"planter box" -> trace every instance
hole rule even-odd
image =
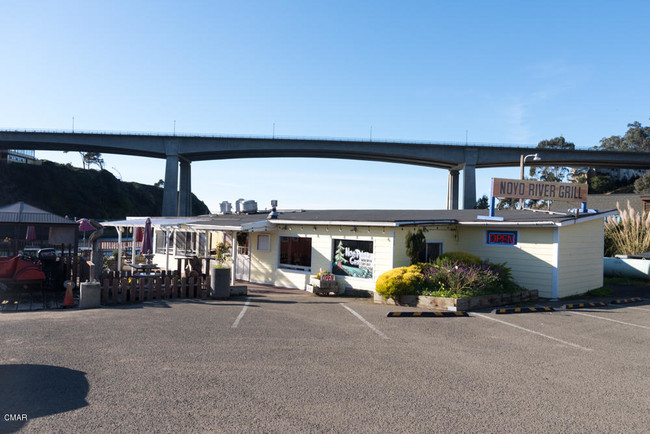
[[[327,295],[330,293],[335,293],[337,296],[340,292],[340,288],[335,280],[327,281],[323,281],[314,278],[310,278],[310,286],[312,287],[307,289],[308,291],[318,295]]]
[[[520,292],[501,294],[491,294],[473,297],[455,298],[436,297],[411,295],[401,296],[397,303],[392,299],[387,300],[377,293],[374,294],[374,302],[381,304],[411,306],[426,309],[440,309],[452,311],[466,311],[483,308],[500,306],[504,305],[537,300],[538,294],[538,290],[525,290]]]

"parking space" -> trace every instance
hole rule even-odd
[[[649,326],[650,306],[639,304],[612,308],[505,315],[482,311],[466,317],[387,317],[388,311],[407,312],[414,308],[373,304],[369,299],[318,297],[299,291],[251,290],[246,297],[227,300],[173,300],[84,311],[21,312],[0,315],[3,338],[0,353],[1,366],[59,367],[82,373],[87,382],[83,403],[73,410],[50,403],[48,412],[31,414],[29,400],[19,401],[29,418],[27,428],[34,431],[86,431],[93,427],[110,426],[124,431],[146,426],[153,430],[288,431],[427,431],[436,430],[469,431],[481,427],[490,431],[535,431],[542,425],[546,430],[609,431],[643,431],[649,401],[647,380],[642,374],[650,362],[650,330],[629,325]],[[130,408],[130,412],[114,412],[115,408]]]

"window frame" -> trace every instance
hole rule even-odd
[[[427,239],[425,242],[425,260],[426,262],[430,262],[429,258],[428,249],[428,245],[431,244],[440,244],[440,254],[439,256],[443,254],[445,252],[444,245],[444,241],[435,239]]]
[[[294,272],[311,273],[312,268],[313,254],[313,250],[312,237],[301,236],[293,235],[279,235],[277,240],[278,246],[277,260],[277,264],[276,268],[287,271]],[[309,267],[305,266],[289,264],[285,264],[281,262],[282,252],[282,238],[295,239],[304,239],[309,240],[310,245],[309,256]]]
[[[259,251],[263,252],[267,252],[271,251],[271,235],[269,234],[257,234],[256,241],[256,250]],[[261,248],[261,245],[260,240],[263,236],[267,241],[266,242],[266,248]]]

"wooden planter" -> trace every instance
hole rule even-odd
[[[408,306],[426,309],[440,309],[460,312],[483,308],[500,306],[504,305],[537,300],[538,294],[538,290],[525,290],[520,292],[500,294],[491,294],[473,297],[455,298],[410,295],[400,296],[398,301],[391,299],[386,300],[378,293],[374,293],[374,302],[380,304],[399,305]]]
[[[318,279],[314,278],[310,278],[310,284],[313,290],[313,293],[319,295],[329,295],[330,293],[334,293],[338,295],[340,291],[338,284],[335,280],[327,281],[322,281]]]

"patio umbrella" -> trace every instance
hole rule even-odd
[[[85,232],[90,231],[94,231],[96,228],[92,225],[88,219],[84,218],[81,219],[76,221],[79,225],[79,231],[83,232],[83,239],[85,243]]]
[[[35,226],[31,225],[27,227],[27,228],[25,240],[28,242],[33,242],[37,240]]]
[[[150,218],[146,218],[142,242],[141,253],[144,254],[151,254],[153,247],[153,230]]]

